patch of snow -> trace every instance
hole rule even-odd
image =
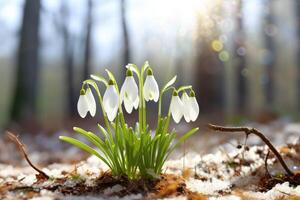
[[[31,174],[35,171],[30,167],[28,167],[20,168],[11,166],[13,165],[8,165],[0,164],[0,176],[5,177],[7,177],[12,176],[10,177],[15,177],[21,174]]]
[[[81,162],[81,163],[77,168],[77,173],[81,175],[82,176],[91,178],[92,177],[96,177],[100,175],[103,169],[100,167],[96,166],[92,166],[85,162]]]
[[[283,197],[288,197],[291,195],[298,196],[299,198],[300,194],[300,186],[296,187],[297,188],[290,187],[288,182],[286,182],[282,184],[278,184],[270,190],[266,192],[263,193],[259,192],[254,192],[248,191],[250,192],[245,192],[245,194],[253,198],[262,199],[274,200],[279,199]]]
[[[19,181],[25,185],[29,186],[33,185],[36,181],[37,180],[35,174],[25,175],[23,174],[22,176],[22,174],[18,176],[17,179],[22,181]]]
[[[109,169],[109,167],[101,160],[97,157],[93,155],[89,157],[86,161],[86,162],[89,166],[96,167],[103,170],[104,171],[110,170]]]
[[[298,123],[288,123],[290,124],[286,124],[283,130],[283,132],[287,133],[288,134],[298,134],[299,136],[300,132],[300,124]]]
[[[42,197],[34,197],[29,200],[52,200],[55,198],[51,197],[44,196]]]
[[[231,186],[230,182],[226,181],[224,181],[214,178],[208,181],[203,181],[191,178],[192,179],[187,180],[186,182],[187,188],[191,190],[192,192],[196,192],[201,193],[207,195],[214,195],[218,193],[218,191],[221,191],[228,190]]]
[[[143,199],[143,196],[140,194],[134,194],[130,195],[127,195],[121,198],[118,197],[110,199],[112,200],[116,199],[117,200],[138,200]]]
[[[225,195],[227,196],[217,197],[210,197],[207,199],[212,200],[241,200],[241,198],[237,196],[233,195]]]
[[[113,186],[113,187],[105,189],[103,193],[106,195],[111,195],[111,194],[119,192],[124,189],[123,186],[122,186],[118,184],[116,185]]]
[[[51,170],[47,168],[44,168],[43,170],[45,173],[51,177],[51,176],[57,178],[62,178],[63,177],[62,172],[64,170],[58,169],[53,169]]]

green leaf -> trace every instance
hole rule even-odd
[[[59,139],[63,141],[67,142],[85,151],[91,154],[96,156],[105,162],[107,161],[96,151],[96,150],[76,139],[70,137],[64,136],[59,136]]]
[[[100,131],[103,135],[106,139],[108,136],[108,134],[106,130],[99,124],[97,124]]]
[[[168,88],[174,84],[177,78],[176,74],[163,88],[162,91],[162,93],[166,92],[164,91],[168,89],[166,88]]]
[[[95,80],[103,83],[107,86],[106,87],[108,86],[108,82],[107,81],[104,77],[98,75],[92,74],[91,73],[90,77]]]
[[[108,132],[104,129],[106,128],[104,128],[99,124],[98,123],[98,127],[100,131],[101,133],[102,131],[102,133],[106,138],[107,140],[108,138],[108,141],[111,145],[113,141],[113,138],[111,134],[109,133],[111,132]]]
[[[73,130],[85,137],[92,143],[97,147],[105,154],[107,155],[106,152],[106,148],[104,142],[97,136],[95,134],[91,132],[89,132],[77,127],[74,127]]]
[[[199,130],[198,126],[197,128],[194,128],[189,131],[182,136],[173,146],[171,149],[172,152],[178,145],[179,145],[184,141],[190,137],[194,134]]]
[[[192,87],[192,85],[188,85],[186,86],[182,86],[177,89],[177,92],[182,92],[180,91],[191,89]]]

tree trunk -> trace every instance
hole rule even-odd
[[[18,50],[17,59],[16,82],[12,104],[11,113],[11,120],[14,121],[19,122],[25,119],[34,119],[36,112],[36,107],[37,91],[39,71],[39,58],[38,54],[39,50],[39,32],[40,10],[41,5],[40,0],[26,0],[25,2],[23,16],[22,25],[20,33],[19,49]]]
[[[274,102],[274,69],[276,52],[274,40],[274,35],[272,35],[272,29],[274,29],[274,25],[275,21],[272,9],[272,0],[266,0],[266,7],[265,18],[264,31],[265,47],[268,53],[264,59],[264,63],[266,72],[266,77],[265,90],[267,105],[271,108]]]
[[[123,56],[122,63],[122,69],[126,70],[124,66],[128,64],[130,61],[130,55],[129,38],[127,25],[126,8],[126,0],[120,0],[121,2],[121,6],[120,4],[121,10],[121,26],[122,30],[123,44],[123,53],[122,58]]]
[[[297,47],[297,53],[296,51],[297,58],[296,62],[298,66],[298,86],[297,84],[298,90],[298,95],[297,93],[298,103],[300,100],[300,88],[299,90],[300,86],[300,2],[299,0],[295,0],[296,17],[296,23],[297,21],[296,25],[297,27],[296,26],[297,34],[297,42],[298,40]],[[298,104],[299,106],[299,110],[300,108],[300,104]]]
[[[199,44],[199,49],[201,49],[197,58],[196,62],[195,71],[196,85],[195,89],[198,97],[201,101],[201,107],[203,112],[207,113],[215,111],[220,112],[222,108],[223,104],[222,82],[223,82],[221,70],[223,64],[219,61],[216,53],[211,50],[209,41],[204,41]]]
[[[85,79],[89,78],[91,71],[91,49],[92,41],[91,43],[92,37],[92,27],[93,21],[92,12],[93,4],[92,0],[88,0],[87,2],[87,6],[86,25],[86,33],[85,42],[84,61],[84,66],[83,78]]]
[[[76,95],[74,85],[75,80],[74,79],[74,50],[75,46],[74,43],[74,39],[71,34],[68,27],[68,22],[67,20],[69,16],[69,10],[65,2],[61,3],[60,13],[61,19],[58,20],[57,24],[62,35],[63,41],[63,49],[65,72],[65,79],[67,86],[67,99],[68,115],[70,118],[75,116],[76,111]]]
[[[238,4],[237,23],[237,35],[235,43],[235,58],[237,65],[237,88],[238,98],[237,100],[238,104],[238,108],[240,112],[244,112],[245,111],[247,90],[246,87],[246,78],[244,74],[245,68],[246,67],[245,56],[243,53],[245,50],[244,37],[245,37],[244,33],[243,18],[242,12],[243,14],[243,5],[242,0],[238,0]]]

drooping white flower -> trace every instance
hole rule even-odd
[[[112,121],[114,120],[117,114],[118,109],[119,105],[119,96],[114,84],[115,83],[111,80],[110,79],[109,84],[104,94],[103,99],[103,103],[104,109],[107,115],[109,120]]]
[[[127,112],[130,113],[132,112],[133,108],[137,109],[139,103],[138,88],[138,87],[134,79],[133,74],[131,70],[127,70],[126,75],[126,77],[121,89],[120,96],[121,100],[121,104],[124,100],[124,105]]]
[[[183,104],[176,91],[174,91],[172,96],[170,108],[171,114],[173,118],[173,120],[177,123],[179,123],[183,115]]]
[[[137,98],[133,104],[133,105],[136,110],[139,106],[139,98]]]
[[[159,88],[157,83],[153,75],[153,73],[151,69],[148,69],[147,74],[147,76],[144,84],[143,91],[144,97],[146,101],[153,100],[156,102],[158,101],[159,97]]]
[[[80,94],[77,105],[77,109],[79,114],[82,118],[85,118],[88,112],[90,112],[91,116],[94,117],[96,112],[96,103],[94,97],[90,88],[89,88],[85,91],[83,88],[80,92]]]
[[[183,92],[181,99],[181,100],[183,104],[183,115],[186,122],[190,122],[191,120],[190,116],[191,110],[190,112],[191,108],[190,103],[190,98],[186,92]]]
[[[195,95],[194,91],[191,91],[189,95],[189,100],[190,112],[190,116],[189,114],[191,121],[193,121],[194,122],[197,118],[199,114],[199,106],[197,101]]]
[[[89,107],[89,111],[92,117],[94,117],[96,113],[96,102],[92,93],[92,91],[89,87],[86,91],[86,94],[85,94],[87,98]]]

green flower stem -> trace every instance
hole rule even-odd
[[[149,67],[149,63],[146,61],[140,71],[136,65],[132,64],[129,65],[128,69],[132,70],[136,74],[138,78],[139,96],[139,131],[141,132],[145,130],[146,130],[146,103],[144,99],[143,89],[144,83],[144,74],[148,67]]]
[[[173,99],[171,95],[171,101],[169,107],[167,118],[166,124],[164,128],[164,132],[167,132],[167,128],[168,129],[171,116],[171,107],[172,101]],[[175,88],[171,88],[174,90],[172,90],[172,94],[173,96],[173,92],[175,91]]]
[[[143,108],[142,110],[143,104],[143,94],[142,90],[143,86],[141,78],[141,73],[138,78],[139,82],[139,127],[140,133],[141,133],[143,129],[143,125],[142,121],[143,119]]]
[[[144,83],[144,72],[142,69],[141,80],[141,92],[142,100],[141,98],[142,104],[142,130],[144,131],[146,128],[146,103],[144,97],[143,91]]]
[[[122,103],[123,102],[119,101],[119,109],[118,107],[119,111],[121,120],[122,127],[126,126],[125,125],[125,121],[124,114],[122,108]],[[120,96],[120,93],[119,88],[116,82],[115,85],[118,95]]]
[[[139,121],[140,131],[143,132],[145,128],[146,114],[146,109],[145,111],[146,107],[144,97],[143,90],[144,82],[143,84],[144,80],[144,70],[142,69],[140,73],[139,84],[139,93],[140,95],[139,100],[140,98],[139,107]]]
[[[172,90],[172,94],[175,89],[175,87],[168,87],[170,88],[166,88],[166,89],[161,91],[160,93],[159,100],[158,111],[157,128],[157,130],[160,125],[161,114],[162,100],[163,94],[169,90],[173,89]],[[171,111],[169,106],[168,117],[167,121],[169,122],[167,124],[168,126],[170,119],[169,120],[170,116]]]
[[[140,130],[141,132],[146,130],[146,103],[144,97],[143,91],[144,83],[144,74],[148,66],[146,63],[145,63],[141,69],[139,76],[139,100],[140,98],[139,107],[139,122]]]

